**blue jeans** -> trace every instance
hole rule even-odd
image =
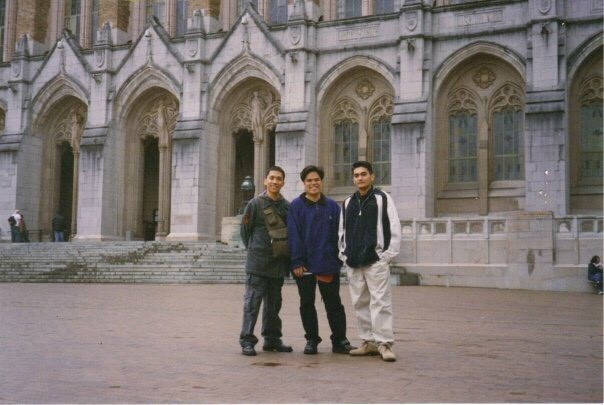
[[[64,242],[64,231],[54,231],[54,241],[57,242]]]

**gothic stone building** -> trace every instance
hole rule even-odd
[[[8,217],[16,207],[22,210],[33,233],[49,241],[52,214],[60,210],[68,219],[73,241],[147,239],[188,240],[217,240],[246,197],[240,186],[245,176],[251,176],[260,192],[263,172],[271,164],[281,165],[287,173],[284,195],[291,199],[303,189],[297,175],[303,166],[313,163],[326,167],[326,194],[339,201],[353,191],[349,163],[361,158],[375,162],[377,184],[393,195],[402,221],[403,239],[397,265],[419,274],[424,284],[567,290],[586,290],[584,264],[602,249],[602,0],[0,0],[0,216]],[[4,223],[1,235],[3,242],[10,238]]]

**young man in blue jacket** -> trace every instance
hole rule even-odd
[[[399,253],[401,238],[400,223],[395,204],[391,196],[373,186],[374,177],[372,165],[366,161],[359,161],[352,164],[353,181],[358,190],[344,201],[340,222],[339,237],[340,258],[345,264],[348,276],[351,299],[355,310],[360,336],[363,341],[362,346],[350,352],[352,356],[380,354],[384,361],[395,361],[396,357],[391,348],[394,341],[392,303],[390,284],[390,262]]]
[[[322,194],[322,180],[325,172],[320,168],[312,165],[302,169],[300,177],[304,184],[305,192],[291,202],[287,217],[288,240],[291,256],[291,266],[298,288],[300,299],[300,312],[307,342],[303,354],[318,354],[317,346],[322,340],[319,335],[315,296],[317,283],[324,303],[331,331],[332,353],[348,354],[353,348],[346,337],[346,314],[339,295],[341,262],[338,258],[338,233],[340,209],[337,203]]]

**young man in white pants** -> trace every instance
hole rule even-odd
[[[373,186],[374,176],[371,162],[359,161],[352,164],[353,182],[357,188],[356,192],[344,201],[340,217],[339,246],[340,258],[344,263],[348,275],[351,298],[357,319],[360,337],[363,342],[360,348],[350,351],[350,355],[356,356],[380,354],[384,361],[395,361],[396,357],[391,348],[394,342],[392,304],[390,281],[390,262],[399,252],[401,237],[400,223],[395,204],[391,196]]]

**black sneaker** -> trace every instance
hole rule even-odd
[[[308,340],[304,349],[304,354],[313,355],[318,353],[318,349],[317,348],[318,344],[317,342],[312,340]]]
[[[279,338],[278,340],[272,341],[269,342],[265,341],[263,347],[263,351],[285,352],[292,352],[293,348],[289,345],[285,345]]]
[[[249,345],[247,346],[243,346],[242,349],[242,354],[248,356],[256,356],[257,354],[253,346]]]

